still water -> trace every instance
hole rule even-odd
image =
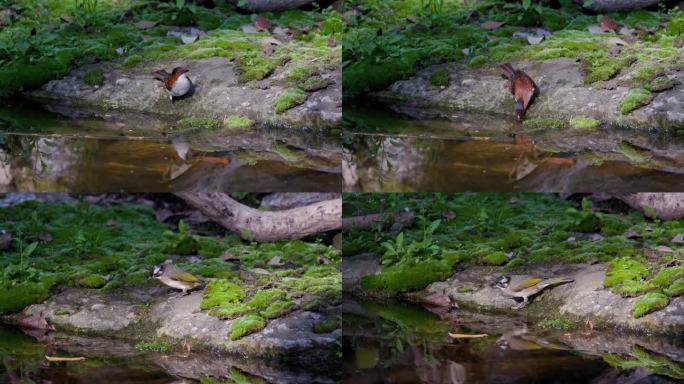
[[[566,191],[681,191],[684,185],[684,137],[671,134],[603,128],[595,131],[579,131],[568,129],[524,129],[516,122],[489,115],[459,114],[452,116],[449,120],[427,115],[423,120],[410,119],[381,105],[345,107],[345,121],[349,130],[345,140],[346,152],[343,162],[345,189],[351,191]]]
[[[439,316],[417,305],[393,302],[385,303],[347,301],[345,305],[343,328],[343,383],[461,384],[466,383],[585,383],[606,384],[647,383],[674,383],[684,381],[684,349],[670,340],[611,334],[593,330],[568,330],[562,331],[537,329],[524,318],[484,314],[458,310],[453,314]],[[449,334],[487,335],[480,338],[453,339]]]

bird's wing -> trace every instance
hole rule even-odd
[[[156,79],[165,83],[169,76],[169,74],[166,70],[162,70],[164,69],[153,72],[152,74],[154,77]]]
[[[513,289],[514,292],[518,292],[536,285],[544,279],[536,277],[532,277],[525,280],[520,283],[514,288]]]
[[[173,280],[191,283],[198,282],[199,280],[197,277],[192,274],[188,272],[179,272],[170,277]]]

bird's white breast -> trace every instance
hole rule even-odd
[[[173,97],[179,97],[184,95],[189,92],[191,87],[191,83],[186,74],[181,74],[176,81],[169,92]]]

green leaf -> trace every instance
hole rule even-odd
[[[34,242],[30,244],[24,249],[23,254],[24,257],[29,257],[35,250],[38,244],[38,242]]]
[[[178,9],[182,9],[185,5],[186,1],[184,0],[176,0],[176,8]]]
[[[528,10],[531,4],[531,0],[523,0],[522,2],[522,6],[524,10]]]
[[[441,219],[439,219],[434,221],[433,221],[430,226],[428,230],[428,233],[432,233],[438,228],[441,223]]]

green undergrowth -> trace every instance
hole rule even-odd
[[[499,2],[487,0],[468,1],[448,0],[438,3],[443,5],[432,8],[423,5],[428,2],[411,2],[402,0],[374,1],[353,0],[350,4],[364,16],[351,18],[343,39],[343,85],[345,94],[352,97],[383,89],[396,81],[407,78],[428,65],[450,62],[476,67],[492,67],[501,62],[522,59],[545,60],[564,57],[579,60],[587,83],[609,80],[621,71],[631,72],[639,68],[660,68],[667,72],[674,70],[684,55],[675,45],[675,39],[684,20],[684,14],[675,10],[667,12],[642,10],[607,14],[623,26],[650,30],[638,40],[621,47],[619,52],[609,53],[610,38],[619,37],[615,32],[592,34],[586,29],[590,25],[597,25],[599,16],[583,12],[580,6],[569,0],[561,1],[561,8],[557,9],[537,4],[525,7],[523,2]],[[553,33],[537,45],[530,45],[527,40],[514,37],[514,32],[528,27],[540,27]],[[634,87],[643,87],[651,78],[634,78]],[[442,85],[444,77],[433,74],[429,80],[434,85]],[[487,29],[486,22],[499,22],[504,24],[492,29]]]
[[[9,24],[0,28],[0,95],[9,95],[22,91],[34,89],[48,81],[62,76],[75,66],[103,61],[116,60],[127,66],[136,65],[152,60],[169,59],[193,60],[214,57],[224,57],[235,61],[240,81],[245,82],[262,79],[290,61],[293,67],[314,61],[339,65],[341,56],[340,42],[342,25],[341,16],[331,8],[310,11],[290,10],[279,12],[267,12],[260,14],[282,28],[292,28],[294,36],[276,47],[268,54],[262,53],[262,39],[273,35],[268,32],[248,33],[243,31],[242,25],[252,25],[253,14],[239,12],[229,2],[219,1],[213,10],[184,1],[155,3],[141,0],[105,1],[88,2],[89,7],[83,7],[80,1],[40,1],[39,7],[34,0],[17,0],[10,3],[16,14],[8,18]],[[183,44],[178,37],[167,37],[167,33],[179,27],[194,27],[204,30],[208,33],[191,44]],[[91,71],[84,78],[85,83],[91,85],[102,84],[104,74]]]
[[[44,301],[49,295],[67,287],[107,290],[114,290],[142,284],[159,284],[149,277],[153,266],[171,258],[180,267],[203,278],[216,279],[208,282],[202,307],[209,309],[221,304],[252,300],[249,310],[263,312],[265,317],[274,318],[294,309],[305,305],[317,298],[329,304],[339,299],[341,292],[341,278],[337,267],[340,261],[339,252],[328,246],[316,242],[288,241],[261,244],[244,242],[234,235],[216,234],[216,229],[206,228],[201,236],[181,220],[175,230],[156,221],[153,210],[142,205],[116,204],[109,206],[94,205],[83,202],[63,202],[47,203],[27,202],[11,207],[0,208],[0,232],[5,232],[13,236],[9,249],[0,252],[0,314],[18,312],[28,305]],[[261,298],[264,293],[254,296],[257,291],[270,292],[261,288],[272,280],[277,282],[279,305]],[[251,279],[241,279],[241,269],[264,268],[268,270],[266,276],[250,272]],[[276,256],[291,264],[287,268],[268,266],[267,262]],[[226,262],[221,257],[226,251],[239,256],[241,263]],[[185,261],[187,256],[199,257],[199,261],[192,262]],[[324,257],[330,264],[319,264],[319,257]]]
[[[349,230],[345,235],[343,254],[349,256],[371,251],[382,256],[383,272],[362,277],[360,284],[362,289],[387,295],[418,290],[433,282],[443,280],[453,275],[454,270],[476,265],[504,266],[510,269],[536,264],[556,263],[611,262],[604,285],[613,292],[628,296],[637,296],[649,292],[661,292],[671,297],[681,294],[684,285],[680,246],[670,241],[677,235],[684,232],[684,220],[652,220],[635,211],[614,210],[609,204],[604,208],[594,206],[586,199],[575,205],[552,194],[524,193],[438,193],[434,194],[406,193],[381,195],[361,193],[344,195],[344,216],[381,212],[391,212],[409,209],[418,215],[416,224],[408,228],[394,227],[393,232],[377,227],[365,230]],[[670,246],[673,252],[663,252],[657,259],[644,256],[662,246]],[[636,235],[626,236],[633,231]],[[431,230],[435,222],[439,223]]]
[[[684,381],[684,365],[665,356],[648,350],[645,348],[635,344],[632,349],[631,353],[628,355],[608,354],[603,356],[604,361],[613,367],[615,367],[626,370],[643,367],[657,375],[661,375]]]

